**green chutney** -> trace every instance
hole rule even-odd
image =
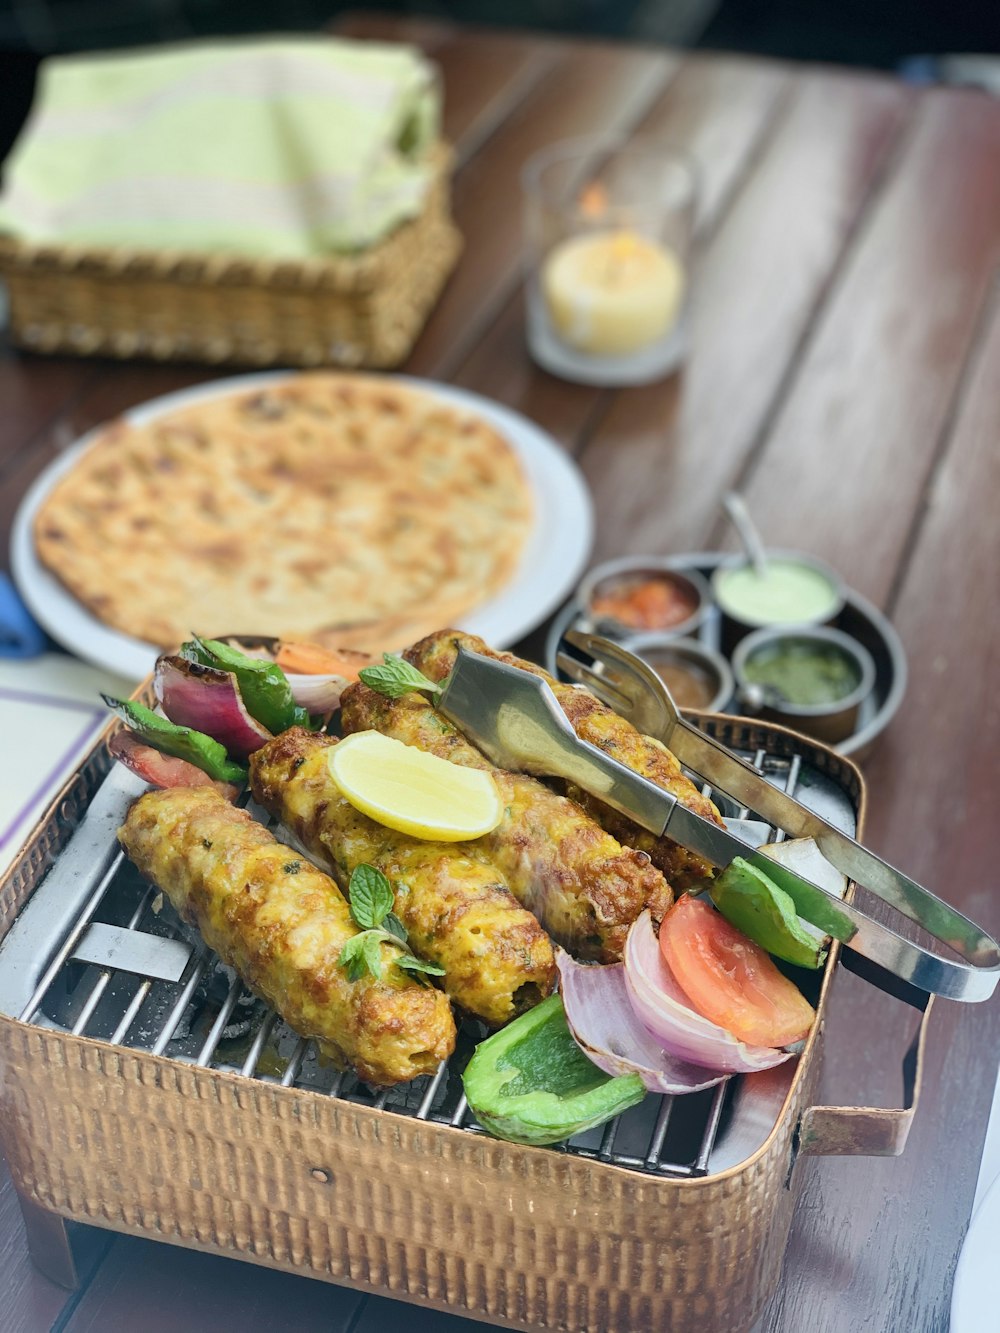
[[[834,704],[850,695],[860,684],[861,676],[857,665],[836,646],[790,640],[772,649],[762,649],[745,660],[742,670],[746,679],[776,692],[786,703],[796,706],[813,706]]]

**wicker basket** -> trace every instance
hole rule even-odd
[[[9,291],[11,336],[16,343],[35,352],[226,363],[253,366],[341,366],[393,368],[406,358],[461,251],[461,238],[450,216],[450,149],[440,144],[434,153],[435,173],[423,212],[373,248],[358,255],[296,261],[255,260],[224,255],[32,244],[0,236],[0,273]]]
[[[750,1326],[778,1280],[794,1203],[799,1157],[826,1153],[886,1155],[901,1152],[915,1104],[920,1062],[911,1062],[906,1111],[812,1106],[819,1068],[823,1014],[838,952],[835,945],[823,984],[819,1015],[773,1129],[761,1146],[735,1167],[696,1179],[657,1178],[551,1150],[523,1147],[307,1092],[261,1082],[0,1017],[0,1086],[3,1090],[2,1143],[27,1221],[33,1257],[56,1281],[74,1281],[64,1218],[382,1293],[515,1328],[630,1333],[672,1328],[729,1333]],[[0,937],[5,934],[86,809],[109,761],[100,743],[0,884]],[[863,819],[864,793],[859,770],[837,754],[776,727],[720,718],[704,722],[723,743],[789,757],[797,751],[840,784]]]

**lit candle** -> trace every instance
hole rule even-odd
[[[625,356],[657,342],[667,334],[678,317],[684,288],[684,270],[673,252],[627,229],[587,232],[564,241],[552,250],[541,269],[541,286],[552,324],[562,340],[577,350],[595,356]]]

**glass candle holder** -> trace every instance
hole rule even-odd
[[[682,361],[686,348],[690,274],[689,260],[697,191],[694,167],[683,154],[651,144],[628,143],[601,136],[556,143],[530,159],[523,174],[527,249],[527,336],[532,357],[544,368],[567,380],[602,386],[646,384],[661,379]]]

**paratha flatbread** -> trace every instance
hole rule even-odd
[[[374,649],[398,646],[488,600],[510,579],[532,524],[531,493],[519,461],[508,442],[482,418],[381,377],[317,372],[290,377],[260,390],[231,395],[171,413],[143,427],[114,422],[47,498],[36,516],[35,539],[41,561],[104,623],[162,647],[173,647],[191,634],[266,634]]]

